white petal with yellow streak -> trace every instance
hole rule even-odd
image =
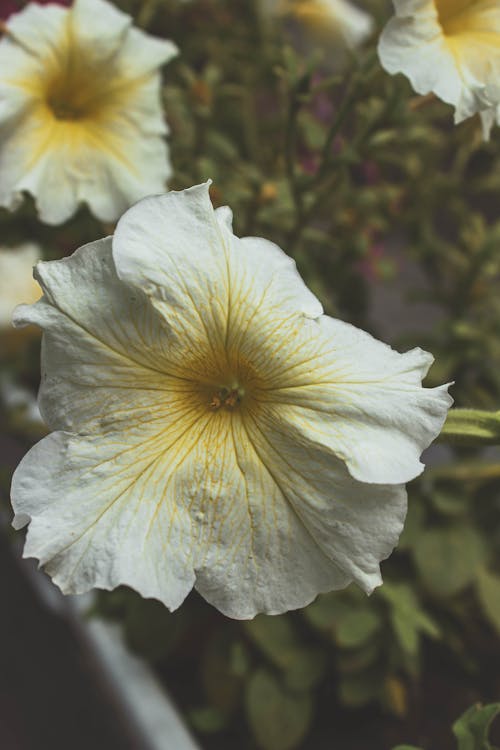
[[[139,435],[130,436],[125,430],[106,436],[77,436],[62,432],[54,432],[35,446],[25,457],[14,474],[12,486],[12,501],[16,515],[14,523],[17,529],[30,521],[24,555],[37,558],[64,593],[83,593],[94,587],[108,589],[124,584],[137,589],[143,596],[156,597],[172,609],[178,607],[192,587],[195,578],[189,558],[190,520],[175,490],[175,461],[163,462],[163,453],[169,443],[181,438],[175,424],[171,435],[168,430],[147,441]]]
[[[259,239],[240,240],[228,229],[228,213],[215,213],[210,202],[207,185],[200,185],[184,191],[144,199],[126,213],[119,222],[113,240],[113,253],[118,276],[123,280],[142,289],[176,332],[185,347],[195,349],[202,342],[204,347],[209,346],[217,358],[229,349],[235,349],[235,340],[241,337],[242,328],[256,328],[255,316],[260,314],[259,306],[265,298],[271,300],[270,304],[275,315],[316,316],[322,313],[321,304],[307,288],[298,274],[294,262],[272,243]]]
[[[341,568],[324,552],[296,513],[272,472],[263,462],[245,426],[247,420],[238,414],[219,413],[214,415],[189,458],[178,470],[180,486],[186,490],[193,527],[193,558],[196,575],[195,588],[212,604],[227,615],[239,619],[251,618],[260,612],[276,614],[307,605],[319,592],[344,587],[353,576]]]
[[[405,483],[421,473],[424,467],[420,460],[420,454],[439,434],[452,401],[445,386],[422,389],[421,382],[433,360],[431,355],[418,348],[402,354],[357,328],[324,315],[317,321],[304,321],[296,342],[292,332],[287,337],[285,329],[280,332],[289,346],[278,345],[284,364],[276,366],[268,380],[270,386],[259,398],[290,433],[312,448],[316,445],[322,450],[329,450],[344,461],[353,477],[364,482],[387,484]],[[270,337],[267,348],[267,359],[273,362],[273,342]]]
[[[61,260],[38,264],[35,273],[45,295],[36,305],[18,307],[13,320],[18,325],[34,323],[44,328],[42,355],[42,380],[39,400],[42,414],[51,428],[87,433],[92,431],[105,432],[116,430],[119,424],[136,424],[139,432],[151,426],[153,431],[170,412],[178,413],[184,397],[185,383],[174,376],[170,365],[172,338],[165,320],[150,306],[144,296],[117,279],[111,255],[111,237],[82,247],[70,257]]]

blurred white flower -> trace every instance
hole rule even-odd
[[[492,128],[495,124],[500,125],[500,104],[499,106],[489,109],[480,113],[481,115],[481,120],[483,129],[484,139],[489,140]]]
[[[379,55],[383,66],[391,74],[404,73],[419,94],[433,93],[444,101],[455,106],[455,123],[475,114],[500,104],[500,2],[496,0],[393,0],[396,14],[388,23],[381,36],[379,44]]]
[[[103,221],[114,221],[134,202],[148,194],[163,192],[171,170],[164,136],[167,132],[160,99],[160,67],[178,52],[172,42],[152,38],[131,26],[132,19],[104,0],[75,0],[73,7],[31,4],[7,20],[5,34],[0,43],[0,205],[13,209],[21,203],[23,191],[33,194],[42,221],[56,225],[68,219],[82,202],[87,203],[94,214]]]
[[[405,482],[421,473],[420,452],[438,435],[451,402],[446,386],[425,390],[420,384],[433,357],[418,348],[401,355],[353,326],[323,315],[321,304],[303,283],[292,260],[275,245],[261,238],[238,238],[232,233],[230,209],[212,209],[206,185],[143,200],[122,216],[114,237],[89,244],[67,259],[37,265],[36,274],[45,292],[41,302],[16,312],[16,324],[37,323],[44,331],[40,409],[52,432],[26,455],[13,477],[12,494],[16,529],[30,523],[24,555],[37,557],[64,592],[81,593],[95,586],[109,590],[123,583],[175,609],[193,587],[229,617],[250,618],[259,612],[278,613],[308,604],[319,592],[340,588],[355,580],[367,593],[381,583],[379,561],[389,555],[401,532],[406,510]]]
[[[6,344],[6,337],[18,338],[24,333],[18,329],[14,329],[12,325],[12,314],[16,306],[22,303],[32,303],[39,299],[42,293],[41,288],[33,277],[33,267],[41,258],[40,248],[36,245],[31,243],[26,243],[14,248],[0,248],[0,338],[3,343],[2,349]]]
[[[0,401],[9,413],[16,412],[19,416],[17,423],[28,428],[35,428],[38,432],[42,434],[46,433],[45,424],[41,416],[37,401],[34,395],[31,391],[15,382],[6,374],[0,375]]]
[[[354,49],[363,43],[373,31],[374,26],[372,17],[365,11],[347,0],[262,0],[264,11],[272,15],[279,15],[293,18],[297,21],[316,38],[326,42],[336,38],[349,48]]]

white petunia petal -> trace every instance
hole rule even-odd
[[[269,412],[256,411],[245,418],[245,425],[251,445],[279,489],[281,497],[291,508],[317,546],[349,581],[356,581],[368,594],[381,583],[379,562],[388,556],[396,544],[402,529],[406,511],[406,491],[403,485],[368,485],[354,480],[340,460],[333,457],[330,452],[308,442]]]
[[[144,76],[155,71],[159,67],[167,63],[179,53],[177,46],[172,41],[152,37],[131,26],[118,52],[118,64],[123,67],[123,71],[127,76],[134,77]]]
[[[111,237],[82,247],[70,257],[59,261],[37,264],[36,275],[45,295],[36,305],[18,307],[13,318],[16,325],[35,323],[44,329],[42,360],[42,383],[39,400],[42,413],[50,428],[87,432],[95,430],[106,432],[115,430],[118,424],[135,421],[139,429],[148,424],[157,425],[174,407],[175,396],[183,393],[182,386],[170,373],[170,333],[164,321],[139,293],[118,281],[111,256]],[[88,305],[89,298],[94,299],[94,304]]]
[[[406,508],[406,494],[403,487],[367,487],[353,480],[339,462],[328,455],[308,451],[253,416],[245,415],[244,420],[236,420],[207,435],[204,441],[211,449],[200,447],[191,460],[189,481],[193,487],[193,523],[200,530],[196,542],[198,553],[196,589],[211,603],[226,614],[239,619],[251,618],[257,613],[278,614],[290,609],[306,606],[319,592],[341,588],[355,579],[368,593],[381,583],[379,561],[388,555],[394,546],[401,530]],[[209,493],[200,501],[197,489],[203,479]]]
[[[126,433],[111,434],[107,437],[78,437],[57,431],[36,445],[24,458],[13,477],[12,494],[16,529],[30,521],[24,555],[37,558],[64,593],[83,593],[94,587],[109,589],[125,584],[137,589],[145,596],[154,596],[173,609],[180,605],[193,586],[194,576],[187,554],[190,524],[186,510],[167,493],[173,467],[162,464],[163,436],[147,443]]]
[[[440,432],[452,399],[447,393],[447,386],[431,389],[421,388],[421,382],[433,360],[432,356],[417,348],[403,355],[351,325],[324,316],[317,322],[305,323],[302,333],[303,342],[300,348],[286,348],[284,361],[287,365],[273,373],[273,387],[263,394],[271,412],[302,442],[331,452],[344,461],[353,477],[361,482],[402,484],[419,475],[424,468],[418,457]]]
[[[319,592],[343,587],[352,579],[352,575],[339,567],[324,552],[306,528],[283,492],[275,476],[261,461],[261,456],[253,446],[244,421],[221,412],[212,419],[189,459],[180,469],[179,483],[187,489],[193,526],[193,543],[197,590],[212,604],[227,615],[239,619],[251,618],[260,612],[275,614],[307,605]]]
[[[113,240],[113,253],[119,277],[128,283],[140,286],[164,314],[173,328],[180,325],[187,336],[195,342],[200,335],[206,338],[208,328],[214,343],[223,343],[235,327],[227,315],[241,317],[256,309],[263,294],[279,293],[278,305],[283,305],[285,311],[295,310],[311,317],[321,315],[321,304],[307,288],[296,271],[294,262],[275,245],[259,238],[237,239],[228,228],[229,214],[224,212],[215,213],[209,200],[208,183],[182,191],[145,199],[135,206],[119,221]]]
[[[52,61],[59,56],[58,42],[67,32],[68,10],[57,4],[41,5],[37,3],[30,3],[19,12],[10,16],[7,23],[9,41],[13,39],[23,48],[40,59]],[[13,71],[11,67],[6,72],[11,75]]]

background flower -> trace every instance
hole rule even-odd
[[[379,44],[379,55],[383,66],[391,74],[402,72],[409,78],[414,89],[421,94],[433,92],[440,98],[455,107],[455,121],[459,122],[500,102],[500,4],[495,0],[393,0],[396,14],[388,23],[381,36]]]
[[[280,15],[294,19],[318,41],[329,43],[339,41],[348,48],[354,49],[364,42],[373,30],[373,18],[360,7],[346,0],[278,0],[274,2],[270,0],[261,0],[264,12],[273,15]],[[339,51],[333,50],[334,55]]]
[[[445,386],[426,390],[419,385],[433,358],[417,348],[402,356],[362,331],[323,315],[321,305],[300,279],[293,262],[276,246],[260,238],[237,239],[231,231],[229,209],[212,210],[206,185],[141,201],[120,220],[111,248],[110,238],[84,247],[67,260],[38,265],[37,274],[45,294],[38,304],[18,310],[17,323],[36,322],[45,329],[41,411],[54,433],[30,450],[14,476],[12,494],[17,529],[30,521],[25,555],[38,557],[64,592],[82,592],[94,586],[111,589],[123,582],[175,609],[193,586],[210,602],[230,616],[247,619],[259,612],[276,613],[306,605],[321,591],[344,587],[354,579],[368,592],[381,583],[379,561],[389,554],[401,532],[406,506],[405,482],[422,472],[419,454],[439,432],[451,401]]]
[[[4,353],[7,350],[11,351],[14,345],[26,337],[26,332],[39,334],[36,328],[17,329],[12,326],[12,314],[18,304],[35,302],[42,294],[40,287],[33,277],[33,267],[41,258],[41,252],[39,247],[32,243],[26,243],[17,247],[0,249],[0,346]]]
[[[13,210],[21,201],[23,191],[34,196],[41,219],[52,225],[67,220],[82,202],[86,202],[94,214],[103,221],[114,221],[129,206],[144,195],[163,191],[171,171],[164,136],[167,132],[160,101],[158,68],[177,53],[172,42],[152,38],[131,26],[131,18],[103,0],[76,0],[71,10],[55,5],[41,6],[33,3],[8,19],[6,34],[0,42],[0,204]]]

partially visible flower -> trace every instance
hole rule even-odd
[[[12,313],[17,306],[22,303],[32,303],[39,299],[42,293],[40,286],[33,278],[33,267],[41,258],[40,248],[36,245],[31,243],[27,243],[13,248],[0,248],[0,348],[4,350],[11,347],[14,342],[25,336],[24,331],[12,327]],[[38,333],[36,328],[25,329]]]
[[[115,236],[84,246],[68,259],[38,264],[36,274],[45,291],[41,302],[17,310],[17,324],[38,323],[44,330],[40,408],[52,432],[26,455],[13,477],[12,492],[16,529],[29,523],[25,555],[38,558],[64,592],[83,592],[95,586],[109,590],[124,583],[172,608],[178,607],[193,586],[211,603],[233,618],[249,618],[260,612],[277,613],[308,604],[319,592],[342,588],[355,579],[367,593],[381,583],[379,561],[389,555],[401,531],[406,510],[405,483],[423,471],[419,453],[438,435],[451,402],[446,386],[424,389],[420,384],[433,359],[419,348],[402,355],[348,324],[323,315],[321,304],[302,282],[293,262],[275,245],[261,238],[238,238],[232,233],[229,208],[212,209],[206,185],[143,200],[121,217]]]
[[[382,65],[391,74],[404,73],[419,94],[433,93],[444,101],[455,107],[455,122],[459,122],[477,113],[498,105],[500,101],[500,3],[496,0],[393,0],[396,14],[388,23],[381,36],[379,43],[379,54]]]
[[[0,0],[0,19],[5,20],[11,15],[19,11],[24,4],[19,0]],[[53,3],[63,5],[68,5],[70,4],[69,0],[37,0],[37,4],[45,5],[49,3]]]
[[[326,42],[334,40],[341,41],[347,48],[354,49],[362,44],[372,33],[374,26],[372,17],[358,6],[346,0],[267,0],[263,0],[265,10],[272,15],[281,15],[293,18],[317,38]]]
[[[114,221],[133,203],[148,194],[163,192],[171,170],[164,136],[167,132],[161,105],[159,68],[177,53],[174,43],[153,38],[132,27],[132,19],[104,0],[76,0],[70,9],[52,4],[45,6],[31,4],[7,20],[5,36],[0,40],[0,205],[13,209],[21,203],[23,191],[33,195],[42,220],[50,224],[58,224],[68,219],[84,201],[102,221]]]
[[[500,104],[498,106],[485,111],[481,112],[481,119],[483,130],[484,139],[489,140],[492,128],[495,124],[500,125]]]
[[[35,395],[29,390],[13,380],[12,378],[4,374],[0,376],[0,405],[4,407],[9,417],[9,422],[8,427],[17,430],[19,429],[31,436],[34,435],[39,438],[47,433],[45,424],[41,416]]]

